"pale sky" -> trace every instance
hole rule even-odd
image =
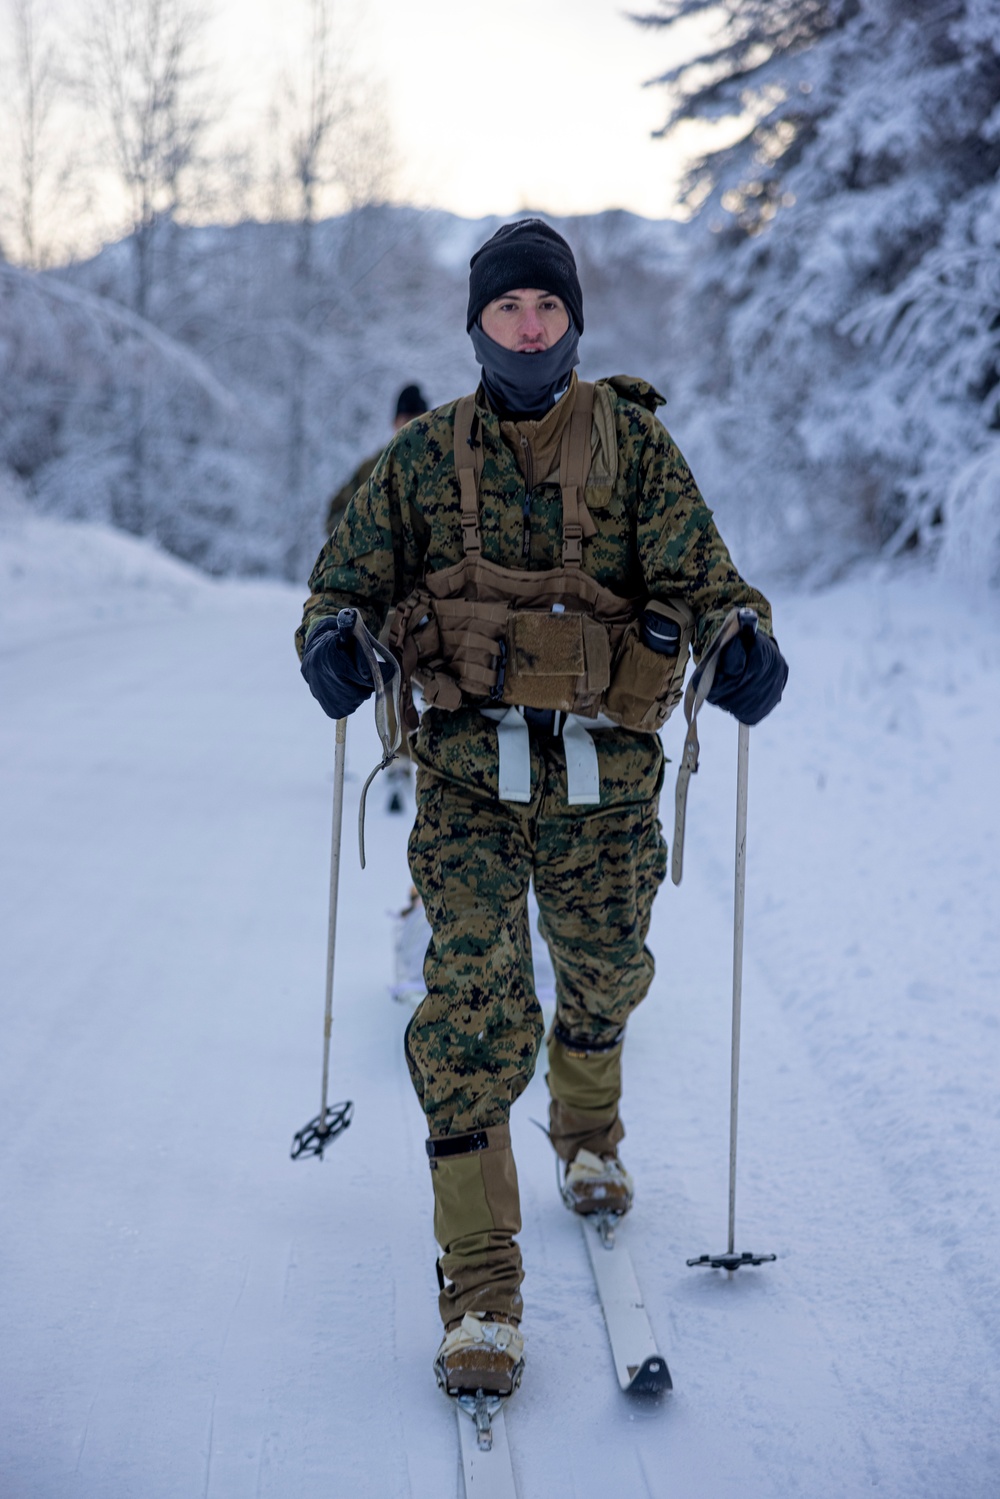
[[[555,213],[582,213],[620,206],[656,219],[672,214],[683,161],[680,145],[649,139],[665,116],[666,100],[662,88],[642,89],[642,82],[669,67],[683,41],[682,32],[646,31],[627,20],[621,0],[370,0],[360,10],[357,0],[346,0],[334,10],[354,16],[360,61],[384,79],[400,165],[396,197],[473,216],[537,207]],[[227,59],[223,74],[246,102],[270,85],[277,58],[291,56],[306,34],[306,0],[217,0],[217,47]],[[655,9],[655,0],[635,0],[634,10]],[[689,26],[686,46],[697,45]]]

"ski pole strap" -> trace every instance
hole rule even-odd
[[[749,628],[755,633],[757,626],[757,613],[749,608],[731,610],[713,641],[705,652],[686,689],[683,705],[687,729],[675,790],[675,817],[671,872],[672,882],[678,886],[682,880],[687,798],[691,775],[698,771],[700,748],[697,730],[697,716],[712,687],[723,648],[744,629]]]
[[[356,609],[348,608],[338,611],[338,624],[340,628],[352,634],[370,670],[375,692],[375,723],[383,751],[382,758],[369,775],[362,789],[359,808],[359,846],[361,869],[366,865],[364,832],[367,792],[376,775],[394,760],[401,741],[401,672],[399,664],[390,651],[368,630]],[[390,669],[390,687],[394,722],[390,725],[388,707],[389,699],[381,667],[382,662]]]

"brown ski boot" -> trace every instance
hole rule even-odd
[[[568,1167],[561,1188],[563,1200],[571,1210],[581,1215],[604,1214],[620,1217],[629,1211],[634,1198],[633,1180],[616,1155],[600,1156],[586,1149],[580,1149]]]
[[[434,1362],[434,1371],[440,1386],[448,1395],[455,1396],[483,1393],[507,1397],[517,1388],[524,1368],[524,1340],[516,1324],[501,1318],[466,1313],[462,1320],[445,1333]]]

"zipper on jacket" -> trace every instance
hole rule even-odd
[[[530,515],[533,486],[533,458],[531,448],[526,437],[521,433],[520,440],[525,462],[525,493],[522,514],[522,559],[526,561],[530,560],[531,532],[531,519]]]

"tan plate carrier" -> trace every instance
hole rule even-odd
[[[416,726],[408,684],[417,682],[428,705],[452,711],[465,703],[551,709],[592,719],[602,715],[613,723],[635,731],[656,732],[679,701],[694,628],[694,613],[680,599],[640,600],[619,597],[582,570],[583,542],[597,530],[584,498],[591,460],[594,384],[579,381],[575,405],[563,435],[558,472],[562,501],[562,566],[542,571],[505,568],[482,558],[478,488],[484,460],[473,396],[462,397],[455,410],[454,453],[460,487],[463,558],[459,563],[426,574],[420,586],[398,607],[390,641],[401,662],[409,701],[408,726]],[[650,650],[641,640],[638,614],[647,609],[679,623],[680,647],[676,658]]]

